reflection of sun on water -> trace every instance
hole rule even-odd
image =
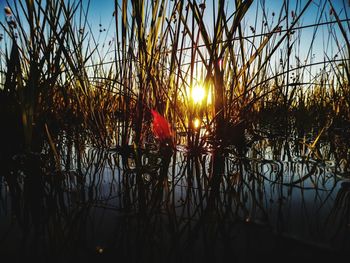
[[[195,129],[199,128],[200,124],[200,120],[197,118],[193,120],[193,125]]]

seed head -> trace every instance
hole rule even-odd
[[[10,8],[11,7],[6,6],[4,9],[5,15],[8,16],[12,16],[12,12]]]

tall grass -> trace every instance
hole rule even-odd
[[[316,209],[327,208],[339,176],[349,176],[349,142],[335,132],[350,127],[349,36],[350,28],[347,3],[335,6],[328,0],[319,0],[313,24],[304,21],[317,1],[282,1],[281,10],[271,10],[268,1],[239,0],[231,1],[214,1],[128,0],[114,1],[116,7],[110,12],[111,25],[95,25],[88,19],[90,1],[38,0],[9,2],[0,27],[0,113],[2,124],[0,131],[0,157],[16,218],[25,231],[33,224],[44,243],[47,234],[56,255],[72,245],[85,245],[80,235],[90,223],[89,210],[99,207],[121,211],[122,236],[117,242],[116,251],[129,246],[133,247],[131,257],[137,254],[128,236],[134,232],[147,241],[154,238],[154,228],[182,243],[183,232],[190,233],[186,243],[192,245],[201,232],[217,238],[215,228],[224,236],[232,222],[259,220],[268,223],[269,208],[277,208],[273,215],[282,216],[283,203],[291,208],[292,187],[303,189],[315,190]],[[168,148],[157,147],[152,128],[152,110],[156,110],[170,122],[177,145],[188,150],[183,153],[175,153]],[[348,185],[345,184],[330,215],[329,224],[337,221],[341,205],[348,201]],[[190,95],[198,83],[202,83],[206,92],[202,102],[195,102]],[[321,145],[322,137],[333,137],[328,144]],[[148,253],[152,243],[146,242],[142,252]],[[327,190],[332,188],[323,201],[319,192]],[[162,222],[169,223],[170,232],[164,231]],[[320,45],[322,56],[312,56]],[[155,255],[167,254],[157,246]],[[121,154],[104,150],[112,147],[117,149]],[[156,236],[156,245],[163,241]],[[135,220],[142,231],[134,227]],[[83,227],[78,228],[81,217]],[[74,218],[68,218],[71,211]]]
[[[155,1],[131,0],[115,1],[115,10],[111,15],[112,26],[107,31],[101,30],[99,37],[93,34],[95,25],[88,21],[89,1],[38,1],[16,1],[8,5],[5,20],[1,25],[3,32],[1,65],[2,83],[1,95],[4,99],[4,115],[12,113],[17,116],[20,126],[14,124],[7,129],[19,130],[23,138],[23,147],[28,151],[39,151],[44,137],[52,139],[51,147],[58,147],[59,136],[75,134],[85,137],[93,145],[107,147],[115,145],[124,146],[134,144],[142,148],[148,143],[153,141],[150,110],[155,109],[167,118],[175,131],[175,140],[185,144],[191,149],[209,142],[216,147],[221,144],[234,144],[241,139],[245,129],[255,127],[263,115],[273,113],[287,131],[292,124],[288,116],[293,116],[296,121],[303,121],[304,113],[316,118],[328,118],[320,123],[326,123],[335,118],[349,121],[349,32],[348,6],[344,1],[342,9],[334,7],[331,1],[320,1],[314,25],[303,25],[303,18],[314,3],[310,1],[284,1],[280,10],[270,10],[266,1],[237,0],[233,3],[223,0],[210,2],[159,0]],[[190,97],[193,87],[199,82],[203,83],[207,94],[200,104],[194,104]],[[324,43],[322,61],[314,61],[313,49],[322,32],[327,34],[322,39]],[[314,29],[309,46],[305,48],[303,30]],[[193,126],[194,119],[200,119],[200,128]],[[107,39],[107,33],[116,34],[114,39]],[[315,72],[316,67],[322,70]]]

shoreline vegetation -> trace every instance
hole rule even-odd
[[[4,14],[6,19],[2,23],[1,87],[0,92],[2,117],[5,123],[1,137],[8,147],[26,151],[40,151],[44,141],[53,146],[62,132],[84,134],[91,144],[98,147],[105,147],[135,145],[142,148],[152,140],[152,109],[157,111],[168,120],[174,132],[174,140],[186,145],[190,149],[211,142],[228,141],[227,137],[238,123],[244,122],[245,128],[252,130],[263,121],[278,125],[288,132],[296,127],[299,138],[312,131],[315,139],[321,130],[331,127],[348,128],[350,119],[349,56],[349,19],[340,19],[331,1],[320,1],[315,25],[302,25],[303,17],[313,1],[283,2],[281,9],[272,12],[265,5],[265,1],[237,1],[234,10],[227,9],[225,0],[215,4],[213,28],[208,28],[204,19],[207,4],[194,1],[156,1],[149,3],[141,1],[118,1],[112,15],[115,22],[114,32],[107,32],[116,37],[98,42],[87,17],[90,2],[40,1],[14,1],[12,6],[6,6]],[[323,40],[326,44],[319,61],[314,61],[315,40],[325,33]],[[302,31],[307,27],[313,29],[309,47],[304,47]],[[244,20],[246,13],[256,5],[256,20],[248,23]],[[199,84],[203,90],[201,101],[195,101],[192,94]],[[348,17],[348,7],[345,1],[339,10],[344,18]],[[103,39],[104,30],[101,26],[99,39]]]
[[[134,262],[170,259],[188,261],[187,254],[199,262],[236,252],[240,263],[277,253],[273,259],[280,260],[279,252],[284,253],[291,262],[304,255],[307,259],[333,259],[348,254],[349,241],[350,159],[350,8],[347,1],[309,0],[280,1],[280,9],[273,9],[270,1],[237,0],[233,1],[120,0],[110,14],[111,24],[103,25],[90,20],[90,1],[27,0],[8,2],[0,20],[0,163],[2,170],[0,177],[0,253],[15,261],[27,255],[45,263],[57,256],[57,262],[80,259],[93,262],[102,258],[110,261],[119,253]],[[310,9],[316,11],[310,20]]]

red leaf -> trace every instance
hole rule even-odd
[[[156,137],[161,141],[168,140],[166,139],[171,139],[172,135],[169,122],[161,115],[156,111],[155,110],[151,110],[153,117],[153,132]]]

